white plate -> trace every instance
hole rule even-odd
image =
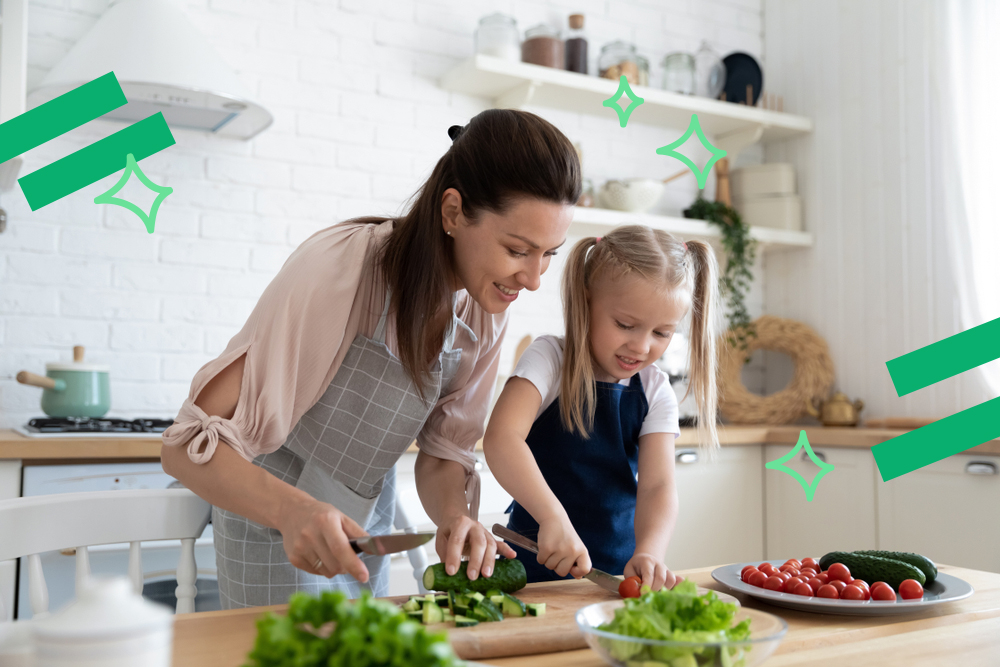
[[[929,607],[966,598],[974,593],[970,584],[956,577],[939,572],[933,584],[925,587],[923,598],[918,600],[904,600],[900,598],[893,602],[868,600],[864,601],[836,600],[782,593],[752,586],[741,581],[740,574],[743,567],[761,563],[740,563],[717,568],[712,573],[712,577],[718,582],[735,591],[746,594],[774,605],[802,611],[831,614],[871,616],[906,614],[920,612]],[[767,561],[778,567],[785,561]]]

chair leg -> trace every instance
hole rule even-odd
[[[29,598],[33,615],[36,616],[47,614],[48,610],[49,597],[39,554],[31,554],[28,558]]]
[[[177,570],[177,579],[178,585],[175,592],[177,600],[176,613],[191,613],[195,611],[195,598],[197,594],[196,581],[197,571],[194,546],[195,540],[191,538],[185,538],[181,540],[182,546],[179,564]]]
[[[428,590],[423,586],[423,574],[427,567],[427,555],[422,546],[409,550],[407,553],[410,563],[413,568],[413,575],[416,580],[418,587],[418,591],[422,594],[427,594]],[[396,503],[394,525],[396,529],[401,530],[406,533],[414,533],[418,531],[409,519],[405,511],[401,502],[400,495],[397,494]]]
[[[75,594],[79,596],[91,574],[89,562],[89,555],[88,546],[76,547],[75,564],[76,564],[75,583]]]
[[[141,556],[141,542],[130,542],[128,569],[128,575],[133,587],[135,593],[141,595],[143,588],[143,578]]]

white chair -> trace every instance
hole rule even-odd
[[[19,498],[0,501],[0,562],[27,556],[30,604],[34,615],[48,613],[48,594],[39,554],[69,547],[76,547],[76,588],[78,592],[90,573],[87,546],[130,542],[128,575],[136,592],[141,593],[143,581],[140,547],[141,541],[180,540],[182,545],[180,560],[177,567],[176,613],[194,612],[196,569],[194,545],[209,521],[211,506],[188,489],[179,488],[158,490],[121,490],[58,494]],[[0,601],[0,619],[7,618]]]

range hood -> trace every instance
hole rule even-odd
[[[234,138],[249,139],[269,126],[274,119],[267,110],[250,99],[251,93],[203,35],[170,0],[112,0],[111,5],[96,23],[28,96],[28,107],[33,108],[113,70],[129,102],[101,118],[133,123],[160,111],[170,127],[205,131]]]

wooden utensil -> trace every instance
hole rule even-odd
[[[16,380],[20,383],[46,389],[55,389],[57,385],[55,379],[35,374],[28,371],[23,370],[17,373]]]

